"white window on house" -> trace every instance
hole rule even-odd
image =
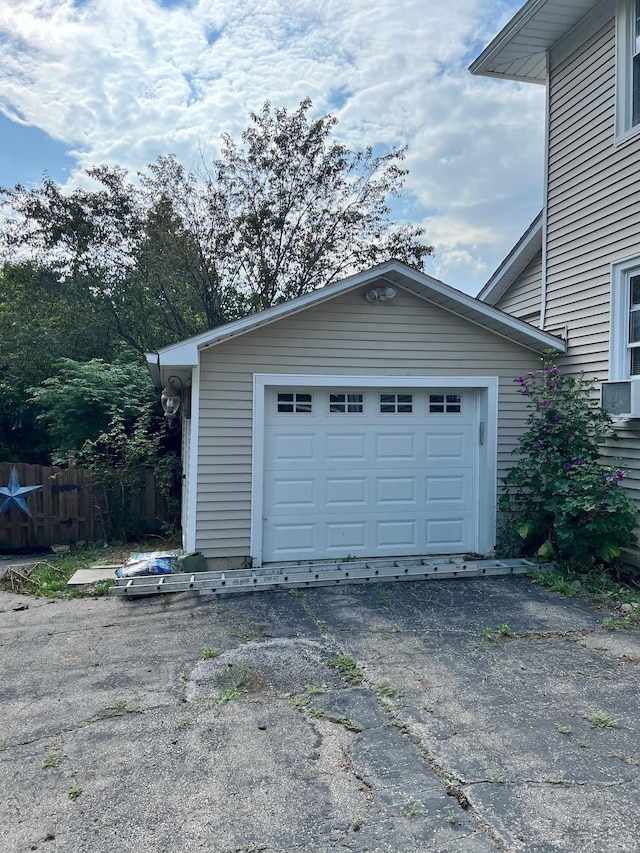
[[[619,140],[640,132],[640,0],[618,0],[616,24],[616,54],[617,72],[616,85],[617,91],[616,122],[616,135]]]
[[[635,376],[640,374],[640,273],[629,277],[629,297],[630,301],[629,318],[629,355],[630,375]]]
[[[364,395],[361,393],[336,393],[330,392],[329,397],[329,412],[333,414],[354,414],[363,413],[364,409]]]
[[[380,394],[379,399],[379,410],[381,414],[407,414],[413,412],[413,394]]]
[[[310,393],[288,392],[277,393],[277,413],[299,413],[308,414],[312,413],[312,396]]]
[[[622,381],[634,376],[640,376],[640,256],[612,264],[610,331],[610,356],[609,379],[613,381]]]

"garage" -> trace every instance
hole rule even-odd
[[[283,563],[426,556],[491,552],[496,540],[496,505],[499,486],[527,417],[527,405],[515,380],[538,366],[542,352],[565,350],[563,342],[395,260],[146,355],[159,390],[170,380],[184,391],[180,413],[183,436],[183,548],[203,553],[209,569],[225,570]]]
[[[265,430],[263,526],[263,557],[264,561],[313,560],[457,553],[475,551],[477,526],[478,394],[475,389],[455,387],[355,387],[270,387],[265,395]]]

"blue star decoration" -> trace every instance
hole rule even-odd
[[[25,500],[25,496],[43,487],[40,485],[25,487],[20,486],[17,473],[15,466],[11,472],[8,485],[7,487],[0,487],[0,496],[2,496],[2,502],[0,505],[0,515],[5,513],[15,506],[28,516],[32,517]]]

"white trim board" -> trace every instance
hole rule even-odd
[[[188,496],[187,529],[183,531],[183,548],[187,554],[196,550],[196,529],[198,481],[199,431],[200,396],[200,368],[195,366],[192,370],[191,399],[191,418],[189,422],[191,433],[189,451],[187,492]]]
[[[285,374],[254,374],[253,385],[252,489],[251,494],[251,555],[254,567],[262,567],[263,543],[263,524],[265,409],[265,392],[268,387],[351,387],[373,388],[380,387],[423,388],[457,387],[478,390],[477,424],[484,424],[482,441],[478,445],[476,489],[477,513],[476,550],[485,554],[495,546],[495,536],[497,481],[497,441],[499,380],[497,376],[483,377],[439,376],[393,376],[387,375],[365,376]]]

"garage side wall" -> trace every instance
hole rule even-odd
[[[382,303],[366,303],[362,288],[208,349],[201,354],[195,547],[209,559],[220,558],[216,565],[238,566],[250,553],[253,380],[254,373],[285,374],[392,376],[498,376],[500,380],[498,444],[498,477],[512,462],[511,452],[524,425],[526,409],[515,380],[521,375],[540,366],[536,354],[468,322],[400,289],[395,299]]]

